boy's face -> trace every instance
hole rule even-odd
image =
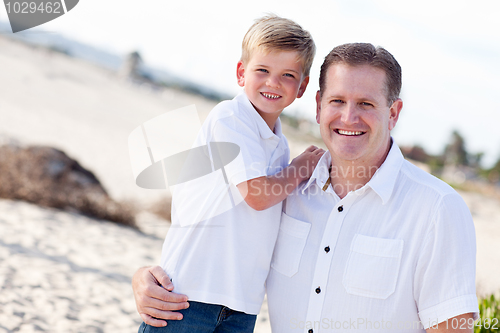
[[[250,101],[257,111],[264,119],[274,115],[277,117],[281,112],[297,98],[302,96],[306,88],[309,78],[304,76],[302,62],[297,60],[300,58],[298,52],[292,51],[272,51],[266,54],[261,51],[256,51],[252,56],[250,60],[244,63],[239,61],[237,67],[237,72],[238,84],[243,87]]]

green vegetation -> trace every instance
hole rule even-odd
[[[480,320],[475,323],[474,333],[500,333],[500,298],[492,294],[491,296],[479,300]]]
[[[460,133],[455,130],[451,135],[450,140],[441,154],[435,155],[428,154],[423,148],[417,145],[409,147],[401,147],[403,154],[408,158],[428,165],[432,174],[447,181],[451,185],[461,186],[460,182],[454,182],[453,178],[450,178],[450,170],[453,172],[462,172],[466,180],[476,181],[493,185],[500,185],[500,159],[496,162],[494,166],[490,168],[485,168],[480,165],[484,154],[482,152],[474,153],[468,152],[466,148],[466,142]]]

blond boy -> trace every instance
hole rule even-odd
[[[309,71],[315,54],[315,46],[310,34],[293,21],[275,16],[266,16],[256,21],[245,35],[242,45],[242,56],[237,65],[237,83],[245,89],[232,100],[222,102],[213,109],[200,131],[196,145],[207,145],[212,142],[228,142],[238,145],[242,163],[227,166],[224,171],[224,178],[242,200],[229,210],[216,210],[221,201],[207,183],[199,182],[177,197],[174,191],[172,225],[166,238],[162,253],[161,267],[172,279],[175,291],[170,284],[163,287],[189,297],[189,308],[180,311],[184,320],[165,322],[154,318],[154,314],[137,306],[144,322],[139,332],[252,332],[265,294],[265,284],[279,228],[282,207],[281,202],[303,181],[309,178],[324,150],[311,146],[288,165],[289,157],[288,143],[282,133],[279,117],[284,108],[303,95],[309,80]],[[193,225],[190,220],[193,212],[214,212]]]

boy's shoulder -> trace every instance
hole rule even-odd
[[[218,104],[211,110],[207,120],[212,123],[225,119],[235,118],[236,119],[241,119],[247,123],[251,121],[252,117],[252,111],[249,106],[251,105],[248,99],[244,93],[240,93],[231,100],[222,101]]]

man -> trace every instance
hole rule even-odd
[[[320,90],[317,94],[317,118],[323,139],[328,149],[320,161],[309,181],[300,185],[284,204],[281,226],[267,283],[269,310],[273,332],[324,332],[355,329],[365,332],[395,331],[414,332],[472,332],[474,320],[479,316],[475,289],[475,233],[470,213],[460,196],[449,186],[405,161],[398,147],[391,139],[390,132],[396,124],[403,104],[399,96],[401,85],[401,69],[394,57],[382,48],[376,48],[369,44],[344,44],[333,49],[322,64],[320,76]],[[173,319],[180,315],[170,311],[186,306],[183,296],[170,293],[154,285],[154,277],[167,288],[172,288],[164,272],[157,268],[142,268],[134,276],[134,288],[141,317]]]

